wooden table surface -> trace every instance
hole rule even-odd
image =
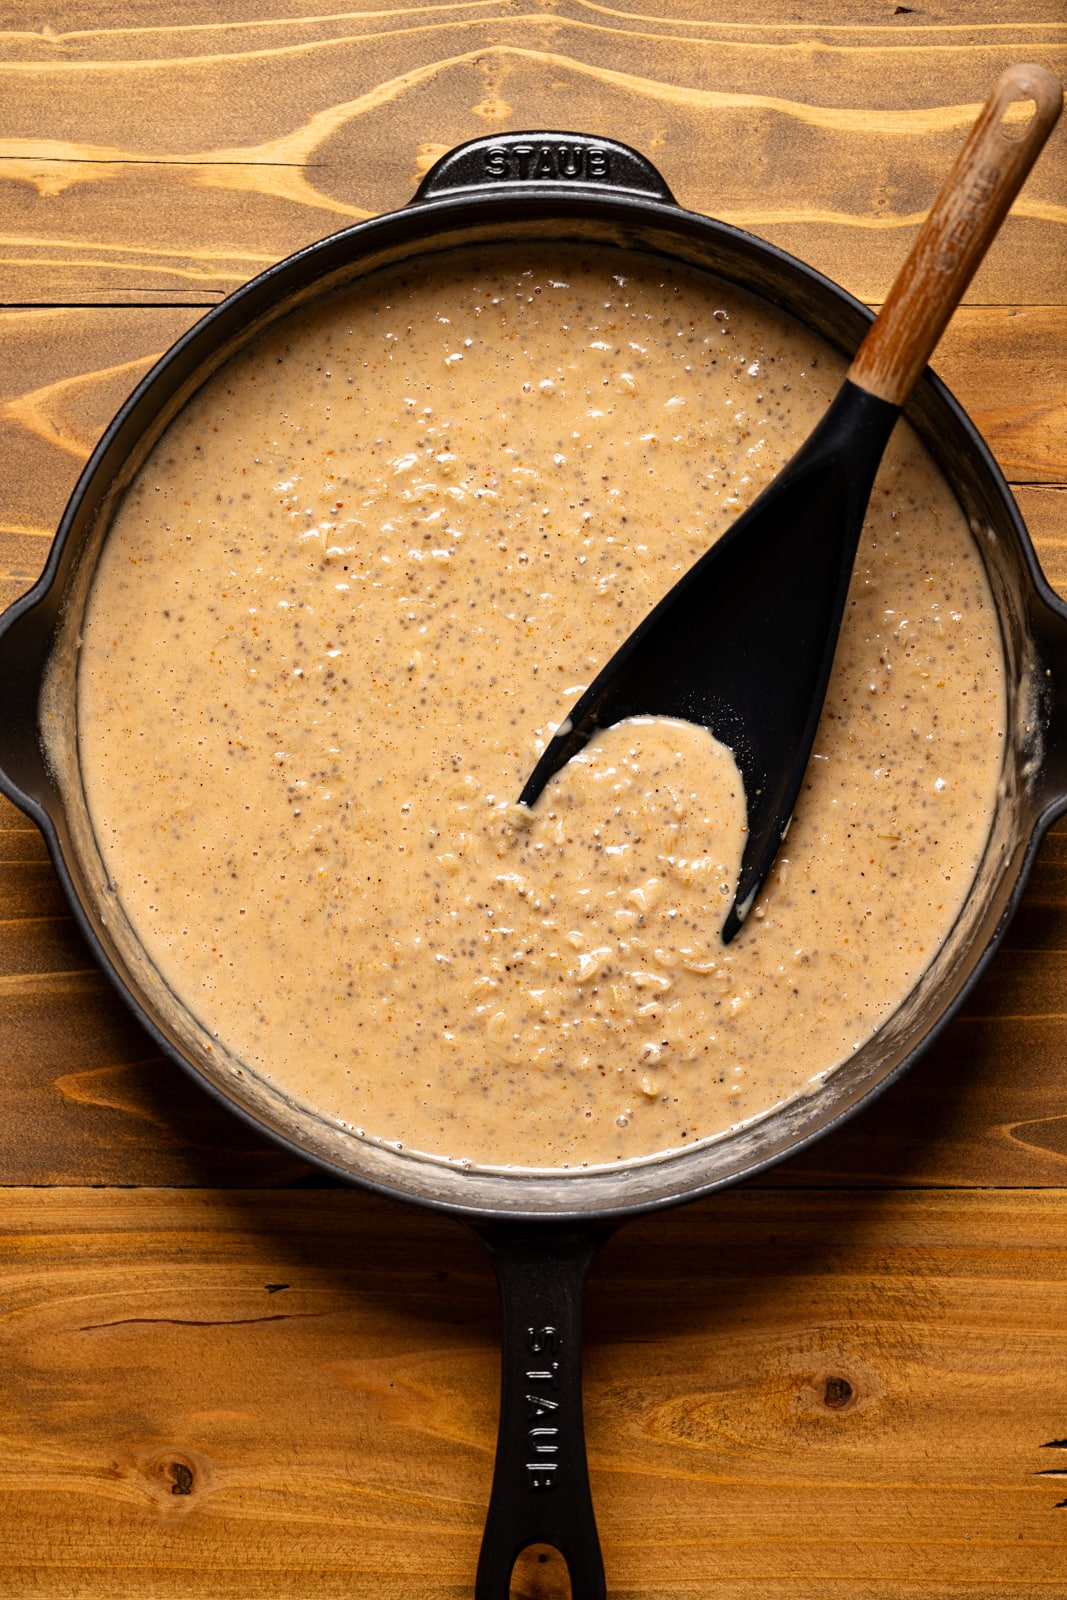
[[[13,600],[40,571],[58,515],[98,432],[155,355],[233,287],[299,245],[408,199],[418,177],[447,146],[494,129],[557,126],[626,139],[656,160],[681,202],[762,234],[877,303],[995,74],[1012,59],[1035,59],[1067,76],[1064,0],[626,0],[444,0],[358,12],[254,0],[57,1],[48,11],[7,0],[0,58],[0,600]],[[37,832],[8,804],[0,805],[0,1338],[0,1597],[198,1600],[469,1596],[491,1470],[497,1379],[495,1288],[483,1250],[462,1227],[330,1185],[213,1108],[128,1019],[76,935]],[[1067,1596],[1067,827],[1046,840],[1019,916],[968,1009],[909,1077],[849,1127],[761,1182],[624,1229],[605,1248],[589,1286],[586,1379],[591,1470],[613,1600],[883,1600]],[[1067,593],[1067,135],[1059,130],[953,324],[935,364],[983,430],[1016,492],[1049,578]],[[559,1560],[529,1555],[515,1575],[516,1595],[563,1595]]]

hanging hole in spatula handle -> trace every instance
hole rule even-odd
[[[1063,95],[1058,79],[1044,67],[1020,62],[1003,71],[962,149],[876,319],[858,351],[848,375],[851,383],[893,404],[902,405],[923,370],[946,325],[1061,113]],[[1034,108],[1027,121],[1011,117],[1011,109],[1020,102],[1032,102]]]

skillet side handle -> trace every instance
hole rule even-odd
[[[1031,762],[1035,775],[1037,799],[1046,824],[1067,810],[1067,605],[1057,594],[1039,592],[1030,601],[1029,629],[1037,647],[1038,669],[1034,676],[1032,700],[1026,703],[1026,721],[1023,731],[1032,751]]]
[[[657,169],[642,154],[617,141],[564,132],[505,133],[471,141],[448,152],[425,175],[410,204],[476,192],[483,195],[496,189],[522,194],[559,195],[569,190],[638,196],[676,205],[673,195]]]
[[[589,1266],[608,1231],[533,1225],[476,1229],[493,1260],[500,1288],[503,1322],[500,1412],[494,1477],[475,1583],[475,1600],[508,1600],[512,1570],[519,1554],[531,1544],[547,1544],[562,1553],[569,1570],[572,1600],[605,1600],[605,1578],[587,1470],[581,1395],[581,1326],[583,1289]]]

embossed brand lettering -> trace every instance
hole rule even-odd
[[[538,1418],[552,1413],[559,1409],[558,1401],[534,1394],[527,1394],[526,1399],[530,1418]]]
[[[602,148],[574,143],[525,144],[491,147],[485,153],[485,176],[492,179],[575,180],[604,180],[610,176],[609,152]]]
[[[527,1431],[527,1442],[530,1459],[525,1462],[528,1486],[533,1490],[549,1489],[555,1485],[558,1462],[554,1459],[558,1454],[560,1429],[558,1425],[559,1401],[536,1389],[558,1389],[559,1361],[553,1358],[560,1350],[559,1334],[555,1327],[548,1325],[527,1328],[527,1352],[534,1359],[524,1374],[530,1387],[525,1396],[530,1425]]]
[[[935,266],[940,270],[947,271],[954,268],[962,251],[970,240],[980,212],[990,197],[1001,171],[997,166],[990,164],[980,169],[974,177],[965,198],[965,207],[951,229],[945,243],[934,257]]]
[[[525,1377],[532,1382],[544,1382],[554,1388],[558,1388],[558,1362],[548,1363],[544,1368],[537,1370],[528,1370]]]
[[[555,1455],[558,1451],[557,1439],[559,1430],[555,1427],[542,1426],[531,1428],[528,1432],[528,1436],[533,1452],[540,1455]]]

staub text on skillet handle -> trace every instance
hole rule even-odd
[[[512,1570],[519,1554],[531,1544],[545,1544],[561,1552],[568,1566],[572,1600],[605,1600],[605,1579],[587,1469],[581,1392],[581,1328],[583,1291],[589,1265],[610,1229],[535,1227],[528,1225],[477,1228],[494,1262],[501,1293],[502,1319],[501,1401],[494,1477],[475,1586],[475,1600],[508,1600]]]
[[[508,133],[471,141],[449,152],[430,169],[413,197],[411,204],[499,188],[558,193],[568,190],[619,193],[676,204],[671,191],[655,167],[635,150],[612,140],[559,132]]]

